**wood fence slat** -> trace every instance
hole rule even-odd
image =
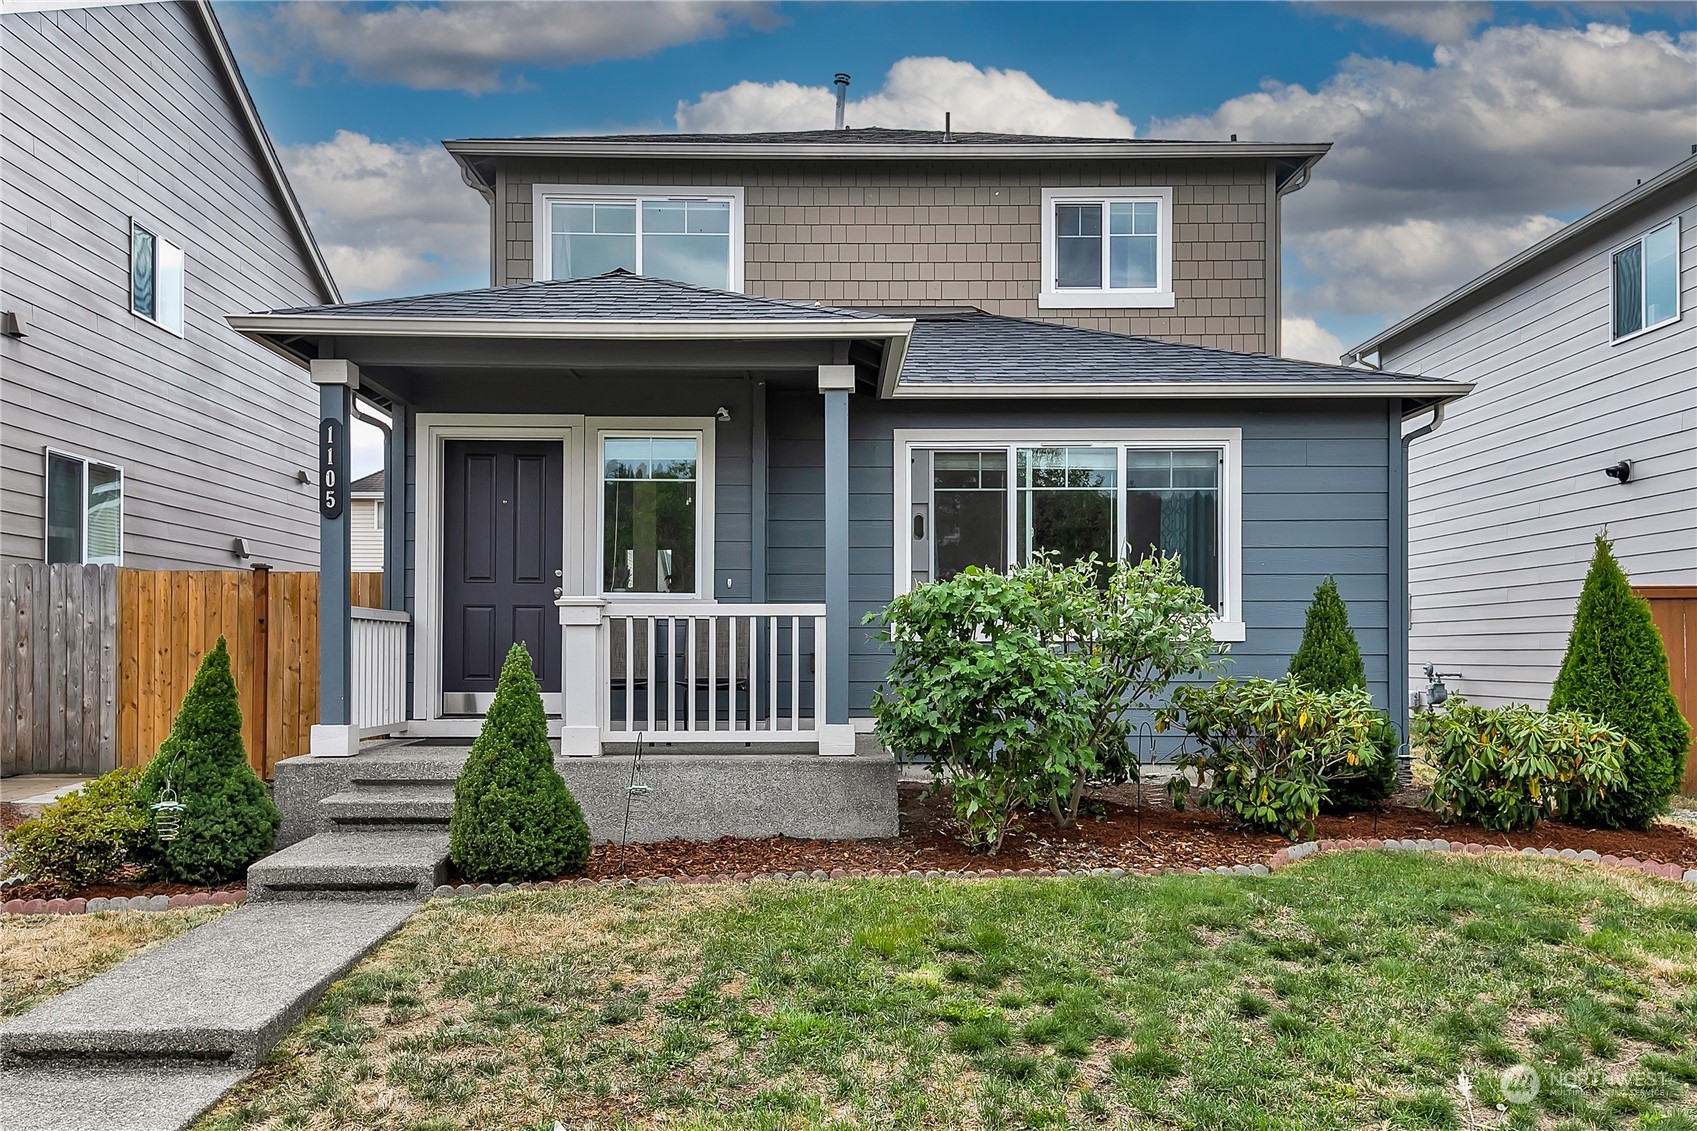
[[[22,675],[30,670],[27,657],[28,635],[20,595],[22,572],[16,565],[5,569],[4,604],[0,611],[4,618],[5,637],[4,642],[5,668],[0,674],[4,679],[3,732],[0,736],[0,774],[8,776],[23,772],[19,767],[20,742],[27,732],[23,725],[26,715],[22,697]]]
[[[85,568],[82,573],[83,604],[81,674],[81,705],[79,721],[81,725],[80,762],[85,770],[98,770],[101,709],[103,702],[100,680],[100,659],[102,639],[100,633],[101,566],[96,565]]]
[[[55,608],[64,619],[55,650],[55,663],[60,668],[56,682],[63,687],[64,708],[56,713],[62,736],[56,746],[56,763],[61,773],[74,773],[80,768],[81,720],[77,717],[82,705],[81,684],[82,574],[85,570],[79,565],[59,565],[54,568]]]
[[[118,619],[118,570],[114,565],[101,566],[100,579],[101,603],[100,638],[101,642],[100,668],[101,706],[97,764],[103,773],[115,768],[117,761],[119,682],[117,641]]]

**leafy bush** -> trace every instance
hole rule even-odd
[[[242,715],[225,639],[220,636],[214,648],[205,655],[168,736],[145,771],[136,791],[143,806],[156,804],[168,781],[184,808],[179,835],[168,843],[149,836],[144,853],[152,867],[175,881],[196,884],[219,884],[242,876],[247,866],[271,850],[280,818],[261,781],[249,766],[242,733]]]
[[[1566,820],[1612,828],[1644,828],[1666,809],[1680,783],[1690,740],[1690,729],[1671,690],[1668,659],[1647,602],[1634,594],[1606,539],[1598,535],[1592,563],[1578,605],[1569,644],[1548,704],[1551,711],[1579,711],[1603,722],[1633,741],[1626,751],[1623,779],[1594,795],[1577,796],[1563,814]]]
[[[152,835],[149,815],[136,796],[137,770],[117,769],[84,784],[82,788],[59,799],[35,818],[22,823],[4,835],[11,852],[4,863],[11,874],[25,876],[46,886],[54,897],[62,897],[111,875],[122,865],[136,860]]]
[[[1240,682],[1224,679],[1211,686],[1184,685],[1173,690],[1171,704],[1156,713],[1159,730],[1178,725],[1198,746],[1181,754],[1177,761],[1182,772],[1168,781],[1174,802],[1181,809],[1192,788],[1198,787],[1197,803],[1233,813],[1248,824],[1277,831],[1293,839],[1309,834],[1329,790],[1328,781],[1369,770],[1383,755],[1371,737],[1378,718],[1368,693],[1360,687],[1325,693],[1288,680],[1272,681],[1258,678]]]
[[[920,586],[866,619],[889,630],[895,651],[886,686],[873,703],[879,741],[906,756],[929,759],[938,784],[950,780],[955,811],[969,845],[995,853],[1019,810],[1045,803],[1062,826],[1074,822],[1088,782],[1135,777],[1137,767],[1129,749],[1130,716],[1178,676],[1213,668],[1212,611],[1201,591],[1185,583],[1176,558],[1157,556],[1138,562],[1098,563],[1093,557],[1067,566],[1041,553],[1006,574],[971,568],[945,581]]]
[[[554,765],[543,704],[528,652],[522,643],[514,643],[505,661],[493,701],[455,787],[455,804],[450,824],[450,857],[465,879],[480,882],[517,882],[547,879],[582,868],[590,852],[590,835],[582,812]]]
[[[1327,577],[1316,590],[1307,612],[1302,640],[1289,668],[1286,678],[1325,693],[1368,686],[1358,640],[1350,626],[1347,608],[1332,577]],[[1372,738],[1381,755],[1365,772],[1356,772],[1327,782],[1326,808],[1344,811],[1360,809],[1380,804],[1389,798],[1396,788],[1397,753],[1402,741],[1389,715],[1380,713]]]
[[[1427,759],[1436,769],[1436,778],[1426,803],[1446,819],[1471,821],[1493,830],[1532,828],[1539,820],[1575,805],[1593,804],[1606,791],[1620,788],[1631,744],[1622,734],[1577,712],[1543,712],[1522,704],[1484,709],[1452,695],[1442,711],[1430,712],[1425,747]]]

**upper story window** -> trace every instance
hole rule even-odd
[[[1613,337],[1618,340],[1679,319],[1679,224],[1677,217],[1617,250],[1612,257]]]
[[[150,228],[132,219],[131,242],[130,304],[132,312],[180,336],[183,332],[184,288],[184,254],[182,249],[166,241]]]
[[[620,268],[640,274],[724,290],[740,290],[742,283],[741,190],[709,190],[568,186],[536,186],[534,214],[537,218],[536,277],[540,280],[590,277]]]
[[[46,561],[50,564],[120,564],[122,539],[122,469],[77,456],[50,450],[46,454]]]
[[[1045,190],[1043,196],[1041,309],[1100,307],[1173,307],[1171,230],[1172,191],[1163,187],[1101,190]]]

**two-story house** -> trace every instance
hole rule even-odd
[[[0,330],[0,563],[110,563],[154,569],[235,568],[243,552],[281,568],[314,569],[319,555],[313,489],[302,476],[313,467],[314,397],[293,365],[231,329],[223,319],[231,310],[337,301],[338,294],[208,3],[186,2],[49,8],[0,15],[0,66],[6,77],[0,134],[0,242],[4,252],[0,283]]]
[[[1561,663],[1596,533],[1606,532],[1625,571],[1651,600],[1674,664],[1674,687],[1688,716],[1697,718],[1697,659],[1688,642],[1697,623],[1697,293],[1697,156],[1693,154],[1356,347],[1350,356],[1391,369],[1477,384],[1477,392],[1450,410],[1439,431],[1413,445],[1409,469],[1411,660],[1462,673],[1455,686],[1482,703],[1546,702]],[[1697,789],[1696,755],[1686,785]]]
[[[307,368],[320,387],[324,437],[339,438],[356,396],[391,414],[389,538],[404,546],[405,583],[388,585],[393,621],[353,622],[335,584],[350,543],[343,500],[324,498],[323,715],[308,763],[356,751],[361,736],[405,727],[410,736],[474,735],[510,641],[529,645],[561,732],[562,766],[600,836],[619,835],[629,759],[573,758],[646,746],[712,769],[699,789],[640,797],[634,837],[737,828],[811,836],[894,831],[894,767],[866,733],[887,653],[861,619],[913,584],[974,565],[1003,566],[1042,547],[1078,555],[1175,551],[1213,602],[1240,675],[1284,673],[1318,581],[1336,574],[1360,631],[1374,693],[1400,719],[1405,700],[1403,422],[1466,393],[1467,384],[1280,359],[1277,350],[1280,198],[1304,185],[1326,145],[1112,140],[859,129],[779,134],[521,138],[448,142],[468,183],[490,201],[490,289],[233,316],[231,324]],[[392,640],[381,676],[371,664],[378,632]]]

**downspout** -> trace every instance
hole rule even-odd
[[[1408,537],[1409,521],[1408,473],[1410,445],[1415,440],[1433,433],[1443,424],[1446,402],[1434,405],[1432,418],[1417,429],[1401,437],[1396,464],[1392,469],[1393,489],[1401,504],[1394,507],[1396,552],[1392,558],[1392,595],[1400,593],[1400,599],[1389,602],[1393,632],[1393,645],[1400,654],[1402,663],[1392,670],[1389,691],[1392,721],[1401,733],[1405,747],[1408,742],[1410,649],[1412,606],[1408,575],[1409,571]],[[1400,429],[1401,414],[1391,409],[1392,426]]]

